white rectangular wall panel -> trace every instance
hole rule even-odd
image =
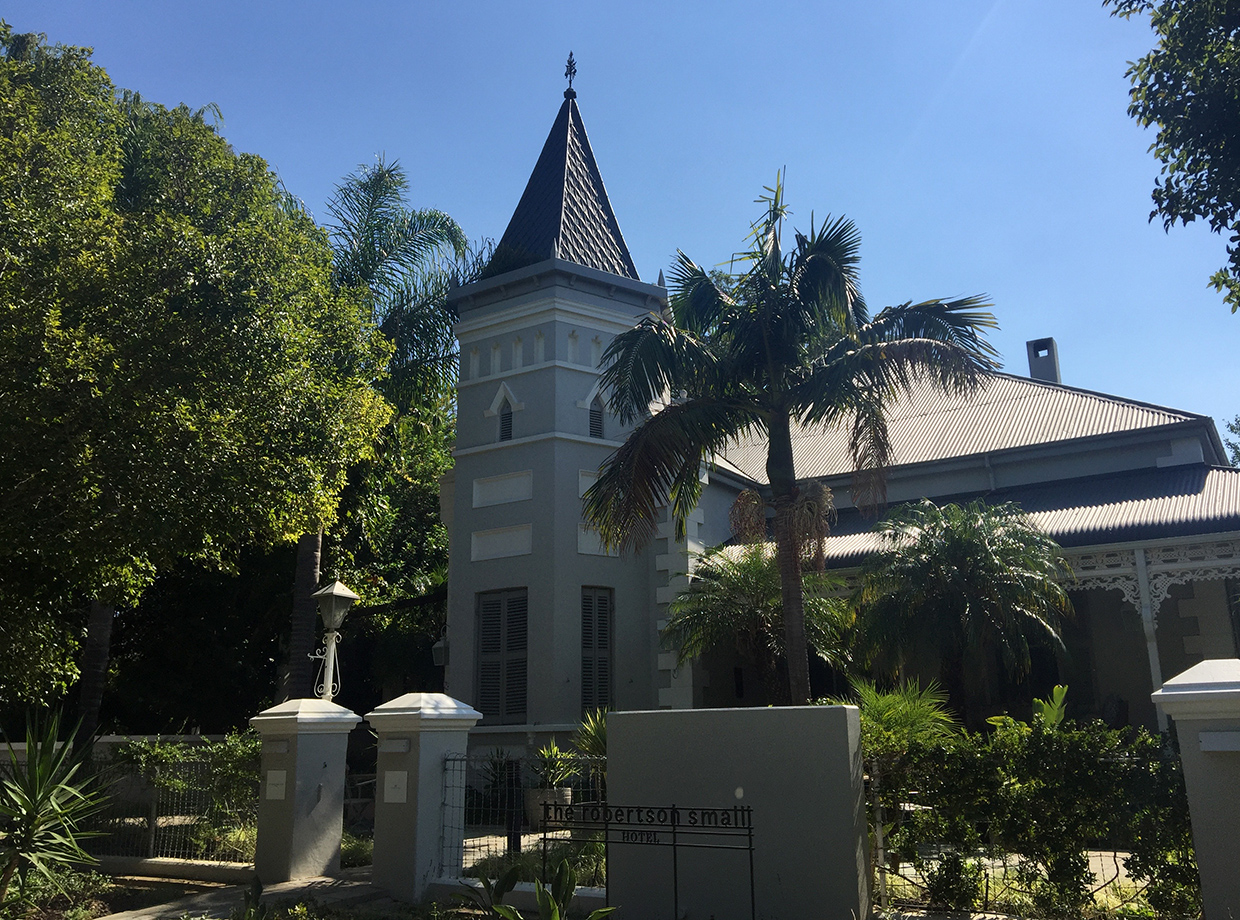
[[[596,482],[598,473],[596,471],[580,470],[578,476],[578,493],[579,497],[584,497],[586,491]]]
[[[603,546],[599,534],[585,523],[578,525],[578,553],[587,555],[608,556],[619,556],[618,551],[614,550],[609,553]]]
[[[471,534],[471,560],[476,561],[524,555],[532,553],[532,524],[523,524],[515,526],[482,531],[476,531]]]
[[[268,770],[266,777],[266,798],[269,800],[284,800],[286,796],[287,770]]]
[[[383,799],[384,803],[401,804],[407,803],[408,777],[408,771],[386,770],[383,775]]]
[[[532,499],[532,470],[525,470],[498,476],[473,479],[473,507],[477,508]]]

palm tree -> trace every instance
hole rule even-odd
[[[938,506],[925,500],[895,510],[877,527],[884,545],[865,565],[859,628],[860,643],[881,670],[897,671],[915,647],[933,646],[940,654],[940,680],[957,710],[976,720],[977,687],[991,672],[996,654],[1009,677],[1018,678],[1030,672],[1032,645],[1063,648],[1059,632],[1061,618],[1071,614],[1071,605],[1062,583],[1071,575],[1059,546],[1030,522],[1013,503],[989,505],[982,501]]]
[[[765,435],[769,440],[767,466],[780,576],[791,703],[804,704],[810,695],[799,542],[794,521],[798,487],[791,440],[792,426],[850,425],[857,501],[876,506],[883,496],[882,473],[891,453],[884,414],[889,404],[921,375],[950,392],[969,391],[995,362],[996,353],[982,335],[996,324],[982,297],[929,301],[886,308],[871,319],[858,287],[859,233],[851,221],[841,217],[795,234],[795,246],[785,255],[781,232],[787,213],[779,178],[760,200],[766,212],[751,228],[752,249],[733,258],[744,269],[736,274],[706,271],[680,252],[672,272],[672,296],[667,310],[615,338],[604,355],[603,383],[613,412],[626,424],[639,423],[619,450],[605,463],[585,498],[585,513],[608,545],[633,550],[653,538],[659,506],[669,502],[678,537],[701,494],[700,465],[740,435]],[[665,407],[651,416],[648,408],[658,401]]]
[[[451,262],[464,256],[467,245],[463,231],[450,216],[434,209],[414,210],[407,207],[408,180],[398,162],[386,162],[381,156],[374,165],[360,167],[340,184],[327,206],[332,220],[328,227],[334,254],[332,275],[335,286],[362,291],[372,319],[393,344],[394,352],[387,378],[378,384],[381,392],[397,409],[398,417],[385,436],[399,438],[404,417],[421,405],[429,408],[427,416],[443,418],[451,393],[455,363],[453,320],[445,299]],[[318,588],[324,531],[302,533],[298,542],[285,699],[311,695],[313,672],[310,656],[316,635],[316,606],[310,595]]]
[[[687,587],[669,604],[669,621],[660,635],[666,645],[678,651],[678,666],[713,648],[731,648],[760,675],[769,702],[786,701],[788,692],[786,669],[780,573],[775,554],[768,543],[758,542],[743,546],[720,546],[701,555]],[[847,667],[848,631],[852,624],[853,610],[847,600],[832,594],[841,582],[832,576],[815,572],[803,575],[807,642],[825,662],[842,671]]]

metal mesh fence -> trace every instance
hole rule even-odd
[[[544,788],[536,771],[537,758],[517,758],[494,752],[490,754],[448,755],[444,763],[444,805],[442,851],[443,874],[447,877],[497,877],[513,865],[521,865],[523,879],[541,878],[543,856],[541,818],[543,801],[566,804],[605,803],[605,759],[570,757],[563,760],[567,777],[553,788]],[[580,885],[605,885],[604,844],[588,835],[575,835],[566,829],[548,831],[554,850],[553,866],[566,857],[573,863]]]
[[[903,907],[923,907],[928,903],[961,903],[983,912],[998,911],[1023,915],[1036,914],[1039,903],[1047,894],[1046,868],[1039,862],[997,846],[964,852],[949,846],[926,845],[919,848],[916,860],[908,861],[890,853],[882,864],[876,864],[875,901]],[[1101,908],[1119,908],[1137,902],[1144,889],[1130,878],[1125,866],[1129,853],[1123,850],[1095,849],[1082,853],[1083,887],[1089,901]]]
[[[85,829],[100,835],[87,839],[86,848],[92,855],[150,858],[172,858],[252,863],[257,825],[258,783],[238,783],[236,777],[228,777],[226,785],[208,763],[189,761],[162,765],[146,773],[127,763],[103,762],[94,765],[95,787],[107,793],[107,804]]]

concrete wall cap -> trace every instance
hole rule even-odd
[[[1151,699],[1169,715],[1175,719],[1214,718],[1240,718],[1240,659],[1207,659],[1165,682],[1162,688],[1151,695]]]
[[[347,733],[361,721],[361,717],[349,710],[336,704],[319,699],[293,699],[269,708],[249,720],[250,725],[262,735],[302,734],[315,733]]]
[[[413,692],[405,694],[381,705],[366,715],[366,719],[376,731],[387,733],[405,731],[469,731],[483,715],[468,705],[442,693]]]

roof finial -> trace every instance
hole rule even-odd
[[[572,87],[572,83],[577,71],[576,64],[572,51],[570,50],[565,69],[565,77],[567,78],[569,86],[564,95],[566,99],[572,99],[576,98],[576,94]]]

